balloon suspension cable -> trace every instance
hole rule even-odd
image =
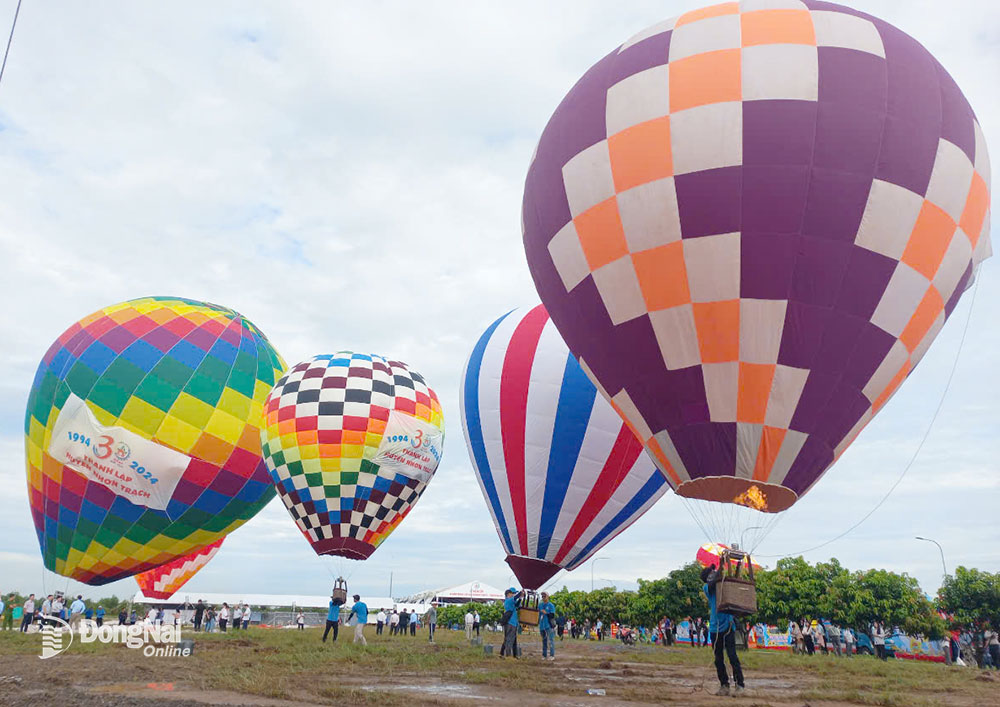
[[[779,558],[805,554],[824,547],[848,535],[869,519],[888,499],[903,480],[917,459],[935,424],[953,381],[965,343],[978,290],[980,277],[976,277],[973,286],[973,290],[959,345],[945,386],[929,423],[924,432],[916,449],[896,480],[876,504],[863,516],[855,523],[839,534],[824,542],[801,551],[778,554],[761,555],[760,557]]]
[[[560,568],[559,570],[553,577],[540,591],[548,593],[549,589],[555,584],[564,572],[566,572],[565,568]]]
[[[18,0],[7,43],[3,58],[2,64],[0,64],[0,83],[2,80],[8,58],[21,5],[21,0]]]

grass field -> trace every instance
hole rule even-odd
[[[971,669],[901,660],[881,662],[869,657],[796,656],[762,651],[741,652],[747,684],[746,696],[738,700],[711,696],[718,686],[708,649],[681,647],[671,649],[569,640],[557,644],[557,661],[541,661],[538,636],[522,636],[523,658],[517,661],[484,654],[483,648],[469,646],[461,632],[439,631],[436,644],[428,644],[425,631],[416,637],[377,636],[368,628],[368,647],[352,646],[348,629],[336,644],[321,644],[319,630],[252,629],[247,632],[211,635],[187,633],[196,643],[192,657],[156,658],[125,646],[75,642],[66,653],[45,661],[39,660],[41,640],[39,634],[0,633],[0,705],[112,705],[116,707],[179,706],[214,704],[284,707],[307,705],[453,705],[486,702],[499,705],[548,705],[695,704],[739,703],[750,705],[975,705],[1000,704],[1000,678]],[[499,634],[484,634],[484,642],[498,648]],[[604,696],[586,695],[588,687],[606,690]]]

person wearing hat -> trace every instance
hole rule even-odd
[[[429,630],[429,642],[433,643],[436,626],[438,603],[436,601],[431,602],[431,606],[426,613],[424,617]]]
[[[368,605],[360,600],[360,594],[353,595],[354,603],[348,618],[348,622],[356,615],[357,619],[354,629],[354,635],[353,642],[366,646],[367,642],[365,637],[363,631],[368,619]]]
[[[504,640],[500,652],[501,656],[517,657],[517,636],[519,628],[518,611],[518,603],[522,593],[512,587],[505,590],[504,611],[501,622],[504,630]]]
[[[721,578],[714,566],[704,567],[701,573],[701,579],[704,583],[703,590],[709,602],[710,612],[710,638],[714,653],[714,660],[720,685],[717,696],[725,696],[730,694],[729,678],[723,653],[727,654],[733,670],[733,675],[736,685],[734,694],[739,695],[744,691],[744,680],[740,662],[735,648],[735,632],[736,626],[734,618],[731,614],[717,610],[716,597],[716,586]]]

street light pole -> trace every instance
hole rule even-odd
[[[946,577],[948,576],[943,549],[940,544],[936,541],[932,539],[919,536],[916,536],[915,539],[929,542],[933,543],[938,547],[941,557],[943,571],[943,575]]]
[[[591,562],[591,591],[595,590],[594,589],[594,564],[599,560],[604,559],[608,559],[604,557],[595,557]]]

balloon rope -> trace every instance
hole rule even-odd
[[[918,457],[935,424],[951,386],[966,339],[979,285],[980,278],[976,277],[967,315],[959,345],[944,389],[930,422],[925,431],[915,451],[899,476],[889,489],[870,511],[854,524],[838,535],[822,543],[802,551],[791,553],[762,555],[758,557],[785,557],[793,555],[802,555],[824,547],[844,537],[860,526],[878,510],[901,483]]]
[[[21,0],[18,0],[8,40],[4,54],[2,65],[0,65],[0,82],[2,79],[12,42],[21,4]]]
[[[549,588],[557,581],[562,574],[566,571],[565,568],[561,568],[556,574],[550,581],[550,582],[543,587],[541,591],[548,592]]]

